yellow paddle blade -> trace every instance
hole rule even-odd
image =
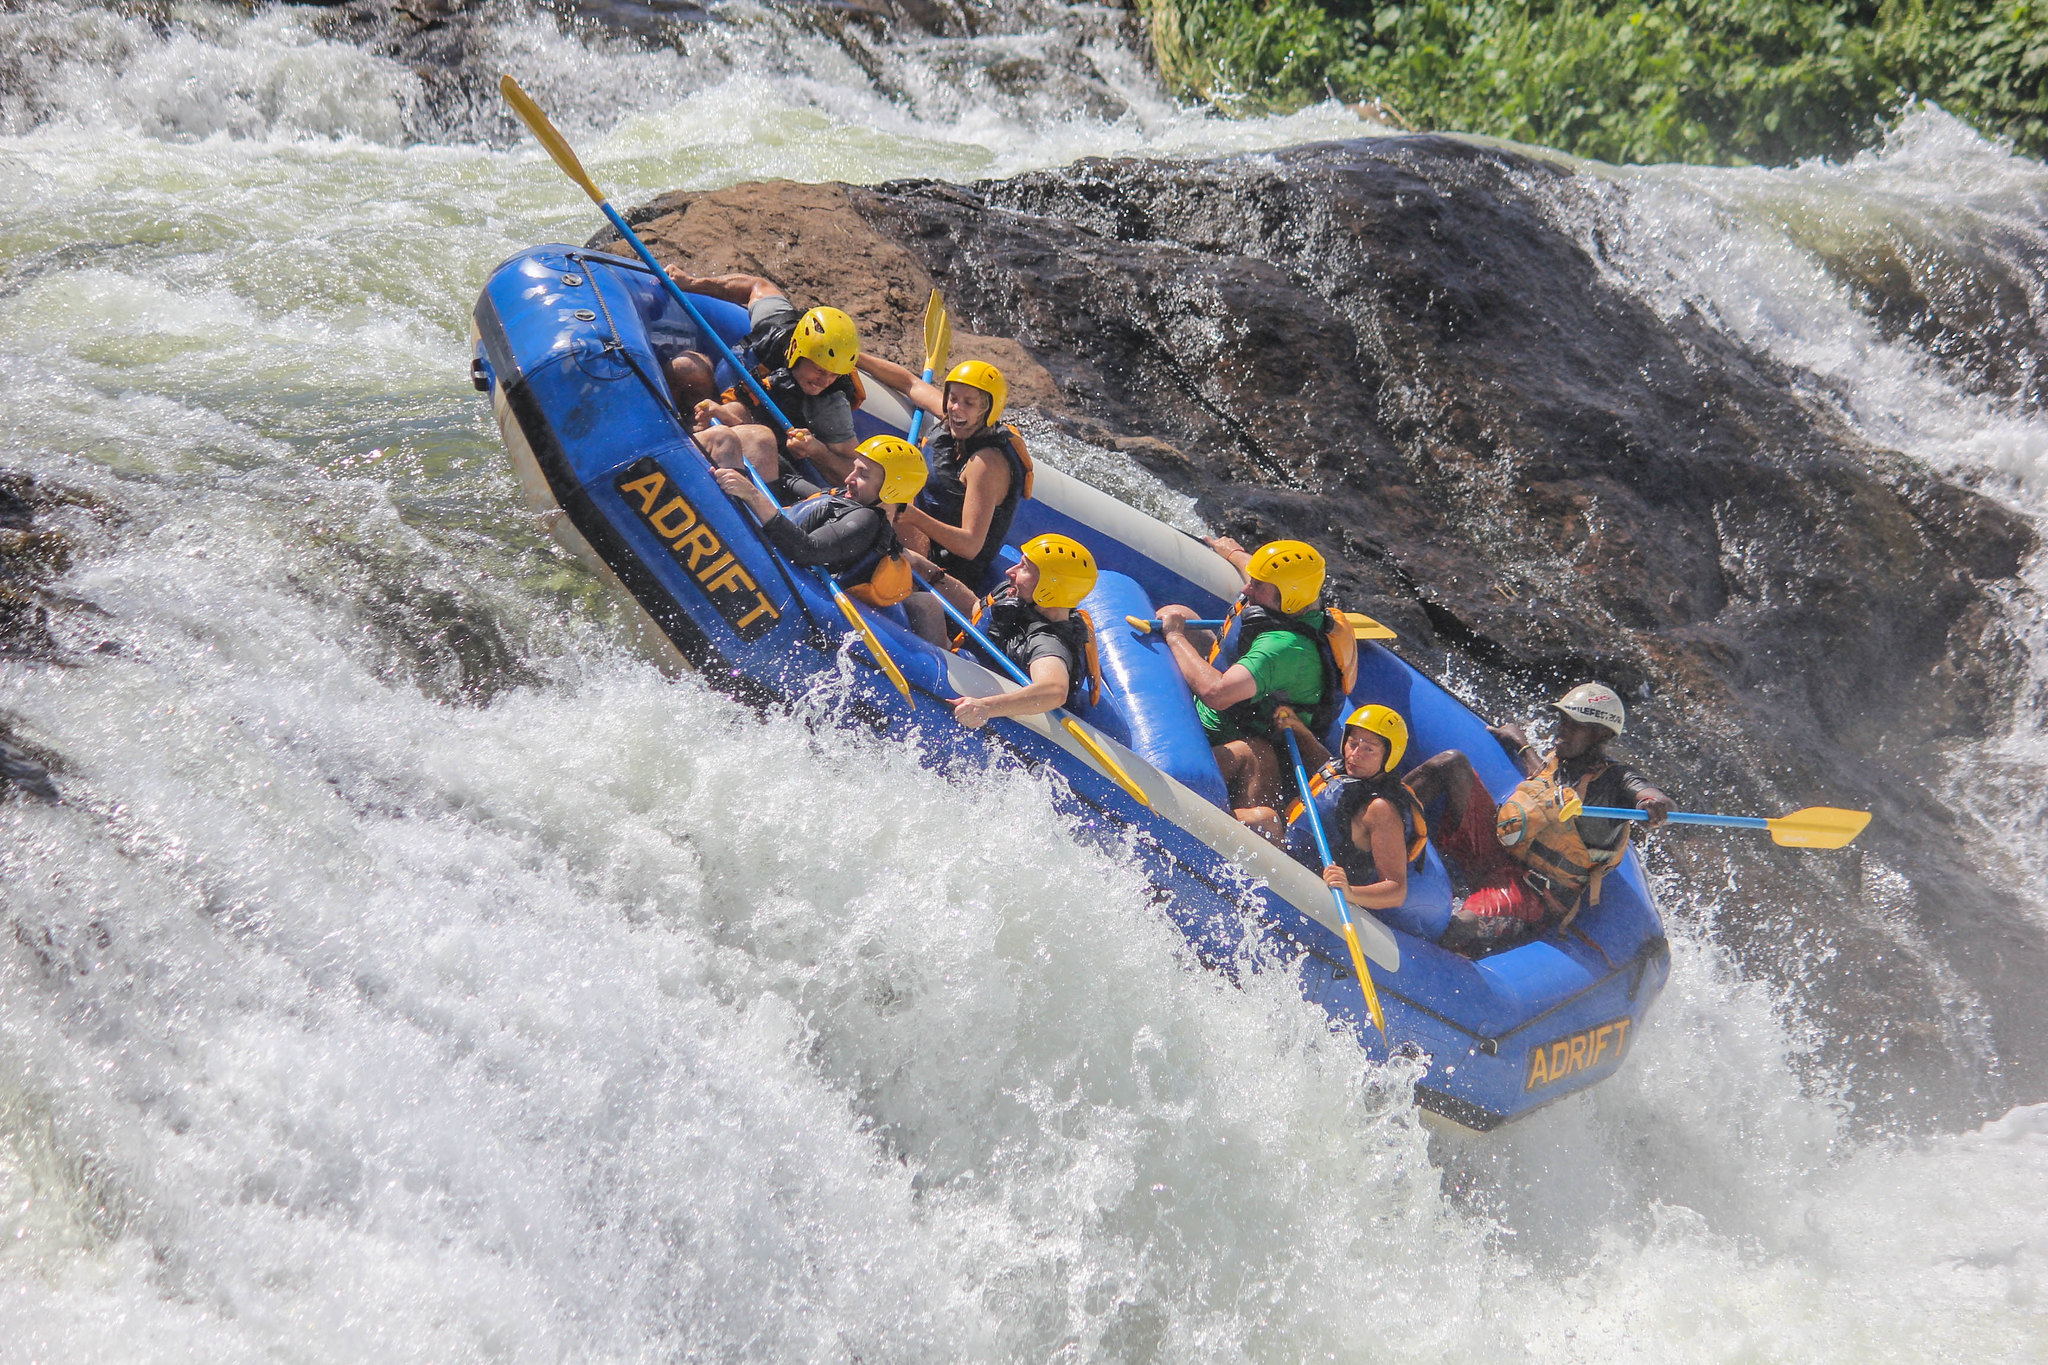
[[[1351,627],[1355,638],[1361,640],[1385,640],[1398,638],[1395,631],[1372,618],[1359,613],[1347,612],[1338,612]]]
[[[911,691],[907,680],[847,595],[835,586],[834,591],[835,602],[851,625],[858,631],[871,655],[903,696],[907,699],[911,699]]]
[[[927,353],[928,367],[934,371],[934,378],[942,380],[948,365],[952,335],[950,318],[941,307],[937,323],[936,338],[928,347]]]
[[[947,315],[939,292],[935,287],[930,294],[924,316],[924,354],[926,358],[926,368],[936,371],[945,362],[942,350],[949,338],[950,330],[947,321]]]
[[[1143,806],[1150,808],[1152,803],[1129,775],[1081,726],[1074,717],[1061,717],[1062,725],[1082,746],[1102,769],[1128,794]]]
[[[1125,619],[1132,629],[1141,634],[1149,634],[1155,629],[1154,622],[1132,615],[1126,615]]]
[[[1343,926],[1346,938],[1372,1023],[1384,1038],[1386,1029],[1383,1012],[1354,927],[1347,918]]]
[[[1826,807],[1811,807],[1766,822],[1775,843],[1789,847],[1830,849],[1844,847],[1855,839],[1870,822],[1871,813]]]
[[[604,204],[605,197],[585,171],[573,150],[540,108],[510,75],[503,75],[499,83],[500,90],[517,115],[558,165],[595,203]]]

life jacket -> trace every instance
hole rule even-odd
[[[1301,615],[1291,615],[1248,604],[1241,598],[1231,609],[1210,652],[1208,660],[1223,672],[1236,663],[1259,635],[1274,628],[1287,631],[1315,644],[1323,669],[1323,696],[1311,708],[1292,703],[1312,732],[1319,737],[1326,734],[1357,680],[1357,642],[1355,632],[1340,612],[1321,612],[1325,623],[1320,629]],[[1228,709],[1223,716],[1245,734],[1269,735],[1274,732],[1273,712],[1284,700],[1252,698]]]
[[[1026,665],[1005,647],[1008,640],[1021,639],[1034,630],[1047,630],[1056,633],[1079,666],[1072,669],[1067,705],[1084,698],[1090,706],[1098,705],[1103,687],[1094,624],[1087,610],[1074,607],[1065,621],[1049,621],[1034,607],[1021,603],[1006,589],[977,600],[969,619],[1000,649],[1022,668]],[[964,630],[953,637],[952,646],[956,651],[964,649],[969,641]]]
[[[1398,776],[1386,773],[1374,778],[1358,778],[1343,771],[1340,761],[1334,758],[1309,777],[1309,800],[1313,800],[1333,857],[1354,886],[1366,886],[1383,879],[1377,869],[1370,848],[1357,846],[1351,838],[1351,827],[1359,811],[1376,799],[1385,799],[1400,813],[1409,869],[1419,871],[1427,848],[1428,829],[1422,804]],[[1289,805],[1284,817],[1291,829],[1304,813],[1304,802],[1298,798]]]
[[[1523,866],[1525,877],[1564,917],[1560,928],[1568,926],[1582,904],[1598,905],[1603,877],[1621,862],[1628,849],[1630,828],[1623,824],[1619,841],[1611,848],[1589,848],[1578,831],[1578,815],[1589,787],[1612,763],[1598,763],[1570,784],[1561,779],[1559,757],[1553,750],[1539,772],[1520,783],[1498,810],[1496,828],[1497,839]]]
[[[987,587],[990,569],[1007,537],[1019,503],[1031,496],[1035,465],[1018,430],[1010,424],[983,429],[957,442],[942,425],[926,446],[927,479],[913,504],[936,521],[953,526],[963,525],[965,497],[964,471],[971,460],[985,450],[994,450],[1004,458],[1010,473],[1008,490],[991,517],[980,554],[966,559],[933,542],[928,555],[934,563],[978,591]]]
[[[837,490],[814,495],[785,509],[785,514],[795,524],[809,532],[859,511],[872,511],[881,521],[881,529],[870,548],[850,564],[832,571],[834,579],[856,599],[872,607],[885,608],[903,602],[914,589],[913,574],[892,524],[879,508],[860,503]]]

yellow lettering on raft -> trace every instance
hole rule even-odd
[[[1531,1048],[1525,1082],[1525,1092],[1562,1081],[1571,1076],[1620,1059],[1625,1050],[1631,1019],[1622,1018]]]
[[[757,586],[742,564],[735,561],[716,577],[703,579],[705,587],[710,591],[737,592],[754,590]]]
[[[650,524],[664,537],[672,541],[698,525],[699,519],[694,509],[681,496],[677,496],[649,517]],[[680,522],[676,519],[680,513]]]
[[[735,629],[742,631],[764,613],[768,614],[771,620],[779,620],[779,614],[763,594],[756,592],[757,606],[735,623]]]
[[[685,535],[673,542],[672,549],[681,558],[687,549],[685,567],[694,574],[705,559],[718,557],[723,547],[716,534],[707,526],[700,522]]]
[[[666,476],[658,470],[642,478],[619,485],[620,492],[636,494],[642,499],[640,510],[643,515],[649,513],[666,483]]]

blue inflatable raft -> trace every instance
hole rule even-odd
[[[1085,606],[1097,623],[1105,687],[1100,704],[1076,712],[1148,797],[1148,808],[1103,774],[1073,737],[1041,716],[964,730],[943,699],[1012,687],[976,660],[938,651],[881,611],[867,615],[912,686],[908,702],[856,647],[852,719],[886,733],[918,732],[937,761],[999,747],[1062,774],[1079,828],[1135,851],[1170,914],[1204,961],[1225,970],[1284,970],[1375,1058],[1396,1050],[1428,1058],[1417,1101],[1435,1116],[1484,1131],[1598,1082],[1620,1067],[1669,969],[1660,919],[1633,852],[1571,929],[1474,962],[1433,943],[1451,909],[1450,879],[1433,851],[1400,910],[1354,914],[1387,1017],[1385,1038],[1371,1028],[1327,889],[1316,874],[1255,836],[1232,817],[1189,693],[1161,643],[1120,624],[1174,601],[1220,617],[1239,591],[1235,571],[1199,542],[1042,463],[1011,530],[1015,543],[1054,530],[1088,544],[1103,572]],[[498,267],[475,306],[473,380],[486,393],[526,495],[556,537],[639,608],[644,642],[664,659],[689,665],[718,687],[764,702],[792,696],[837,671],[847,629],[825,589],[773,556],[749,514],[719,490],[668,397],[663,363],[681,349],[715,349],[638,262],[571,246],[540,246]],[[1498,798],[1519,778],[1481,719],[1389,649],[1362,639],[1352,703],[1394,707],[1410,727],[1409,762],[1450,747],[1464,750]],[[905,430],[909,414],[899,395],[871,382],[858,421],[864,435]],[[736,347],[748,330],[744,310],[704,299],[704,318]]]

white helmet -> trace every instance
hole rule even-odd
[[[1550,706],[1569,719],[1605,728],[1616,738],[1622,733],[1625,723],[1625,709],[1615,690],[1602,683],[1590,682],[1576,686]]]

